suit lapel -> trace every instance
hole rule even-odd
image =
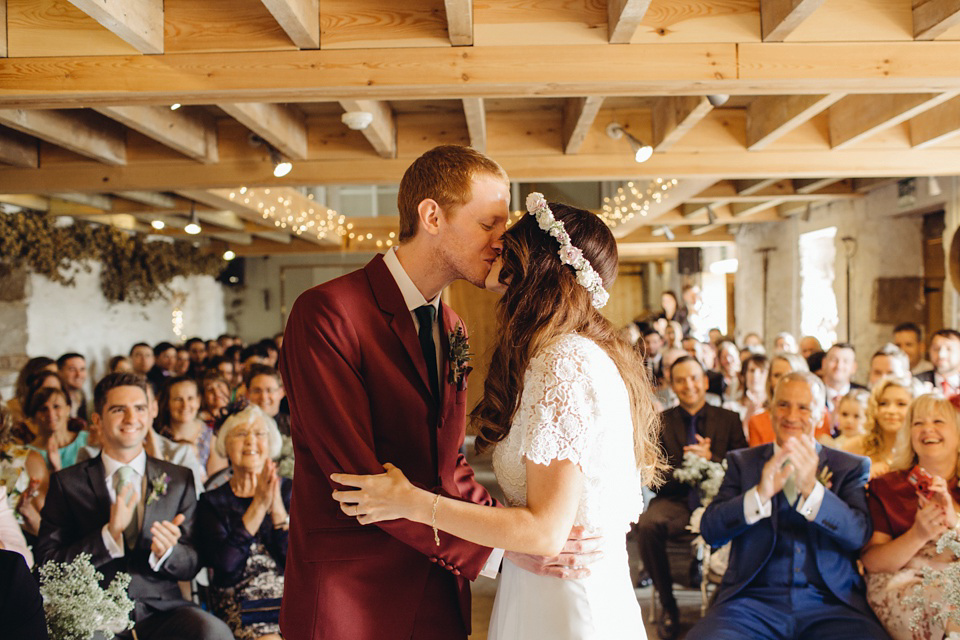
[[[426,365],[411,314],[407,308],[400,290],[384,261],[382,255],[376,255],[364,268],[375,299],[382,312],[390,318],[388,323],[391,329],[403,346],[409,356],[411,365],[415,368],[427,393],[432,395],[428,381]]]
[[[440,401],[443,405],[447,400],[451,392],[455,393],[456,388],[451,388],[450,375],[450,368],[451,364],[449,360],[450,349],[449,340],[450,334],[455,330],[458,320],[450,308],[441,300],[440,305],[440,339],[438,347],[441,355],[439,377],[440,375],[439,386],[441,396]]]
[[[102,459],[99,455],[87,467],[86,471],[91,490],[95,498],[98,520],[105,521],[109,520],[111,507],[112,503],[107,489],[105,475],[105,469],[103,465]]]
[[[158,468],[154,459],[148,456],[146,460],[145,473],[140,505],[143,511],[143,516],[137,543],[138,547],[143,541],[145,532],[154,521],[163,520],[162,514],[158,514],[157,511],[162,501],[162,496],[158,496],[157,500],[150,501],[149,497],[152,491],[152,482],[163,475],[162,471]]]

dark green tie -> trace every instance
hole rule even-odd
[[[435,306],[427,304],[414,309],[419,325],[418,335],[421,348],[425,359],[430,388],[435,399],[439,399],[436,347],[433,335],[433,327],[436,311]]]

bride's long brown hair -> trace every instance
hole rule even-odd
[[[470,415],[479,432],[476,442],[477,451],[481,452],[507,436],[523,389],[523,375],[532,357],[561,336],[575,332],[594,341],[606,352],[616,365],[628,391],[634,428],[635,457],[645,485],[657,486],[666,467],[659,442],[660,422],[642,360],[638,353],[620,337],[615,327],[592,306],[590,293],[577,283],[575,270],[559,261],[559,242],[539,227],[535,216],[528,214],[507,231],[503,238],[500,282],[509,285],[497,306],[497,341],[481,399]],[[617,277],[618,255],[615,239],[604,223],[594,214],[562,204],[549,203],[554,217],[563,223],[573,245],[581,250],[608,289]]]

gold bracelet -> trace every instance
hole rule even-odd
[[[433,503],[432,514],[432,523],[431,521],[435,542],[437,547],[440,547],[440,542],[436,520],[437,511],[440,498],[440,494],[437,494],[435,498]]]

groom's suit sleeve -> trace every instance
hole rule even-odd
[[[282,372],[287,387],[294,435],[300,447],[305,446],[327,479],[328,486],[317,487],[317,501],[327,503],[323,508],[339,509],[329,493],[335,488],[328,475],[338,472],[353,474],[378,474],[384,471],[375,449],[369,392],[361,373],[360,338],[343,301],[318,289],[304,293],[295,304],[289,318],[283,343]],[[448,535],[440,535],[441,545],[437,547],[430,527],[405,520],[395,520],[375,524],[385,532],[431,558],[437,558],[448,568],[470,580],[477,578],[491,550]],[[454,478],[462,489],[476,484],[465,461],[459,460]],[[464,493],[464,498],[482,500],[483,496],[475,487],[473,492]]]

